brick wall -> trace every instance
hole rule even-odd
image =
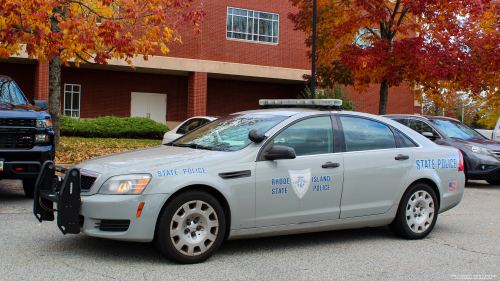
[[[188,103],[187,114],[188,118],[196,116],[206,116],[207,106],[207,72],[190,72],[188,75]]]
[[[16,82],[30,102],[34,99],[34,95],[35,87],[34,89],[35,81],[35,64],[30,64],[8,63],[0,62],[0,75],[10,76]]]
[[[172,42],[168,46],[170,50],[167,56],[175,57],[218,61],[249,64],[301,69],[310,69],[310,63],[307,57],[305,42],[306,37],[304,33],[293,30],[293,25],[287,17],[288,13],[294,10],[289,0],[250,0],[246,1],[226,0],[203,1],[203,8],[206,14],[205,22],[201,26],[202,32],[198,35],[186,30],[181,33],[183,43]],[[279,14],[279,45],[274,45],[230,40],[226,39],[227,6],[232,7],[259,11]]]
[[[36,65],[35,70],[34,95],[34,99],[48,101],[49,97],[49,64],[48,62],[44,63],[37,62]]]
[[[222,116],[239,111],[259,109],[259,99],[295,99],[305,86],[304,84],[295,84],[291,85],[283,84],[259,82],[216,79],[208,79],[207,104],[207,116]]]
[[[63,67],[62,72],[62,87],[65,84],[77,84],[81,85],[81,118],[96,118],[100,116],[107,116],[112,115],[120,117],[129,117],[131,108],[131,92],[160,93],[167,94],[167,120],[183,120],[187,118],[187,98],[188,78],[185,76],[178,76],[128,72],[109,71],[89,69]],[[64,101],[63,90],[61,93],[61,101]]]

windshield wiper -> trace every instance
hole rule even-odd
[[[193,144],[180,144],[172,143],[169,145],[179,147],[187,147],[191,148],[198,149],[213,150],[213,148],[196,144],[192,143]]]

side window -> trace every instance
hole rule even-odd
[[[392,119],[392,120],[400,123],[404,125],[405,125],[404,119]]]
[[[355,117],[351,117],[343,116],[345,117],[340,117],[342,124],[346,145],[346,152],[370,150],[387,149],[396,148],[396,143],[393,132],[391,130],[388,126],[375,121]]]
[[[199,127],[202,119],[192,119],[187,121],[183,124],[181,126],[177,131],[176,133],[179,134],[185,134]]]
[[[319,117],[307,119],[299,122],[287,128],[274,138],[274,145],[285,146],[292,147],[295,151],[297,156],[311,155],[333,153],[333,145],[334,143],[332,125],[329,115],[324,117]]]
[[[404,143],[405,143],[406,147],[416,147],[418,146],[405,135],[403,133],[399,133],[400,136]]]
[[[426,132],[430,132],[434,134],[435,134],[435,132],[433,128],[429,125],[424,122],[417,120],[409,119],[408,122],[408,127],[420,133]]]

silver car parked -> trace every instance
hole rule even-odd
[[[181,138],[161,146],[104,156],[87,161],[68,170],[55,166],[50,160],[45,163],[37,182],[34,212],[38,220],[55,220],[53,203],[57,204],[57,224],[63,233],[84,233],[90,236],[127,241],[154,242],[159,251],[169,258],[181,263],[196,263],[204,261],[214,254],[224,240],[363,227],[376,227],[388,225],[396,235],[410,239],[419,239],[427,236],[432,230],[439,214],[459,204],[464,191],[463,159],[458,149],[438,146],[423,136],[403,125],[386,118],[368,114],[336,110],[339,100],[260,100],[268,109],[239,112],[218,119],[185,135]],[[303,108],[272,108],[277,105],[316,104],[323,110]]]

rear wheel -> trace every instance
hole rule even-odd
[[[226,227],[225,216],[221,205],[211,194],[198,190],[193,190],[179,194],[162,210],[157,223],[157,229],[155,235],[155,243],[158,250],[168,258],[180,263],[197,263],[202,262],[211,257],[220,246],[224,237]]]
[[[34,198],[34,191],[36,180],[37,179],[24,179],[23,181],[22,179],[24,194],[25,192],[26,197],[30,198]]]
[[[437,199],[435,193],[431,187],[424,183],[417,183],[409,188],[405,193],[399,205],[397,213],[395,218],[389,226],[392,231],[399,236],[408,239],[421,239],[427,236],[433,229],[437,220],[438,213],[437,204]]]

